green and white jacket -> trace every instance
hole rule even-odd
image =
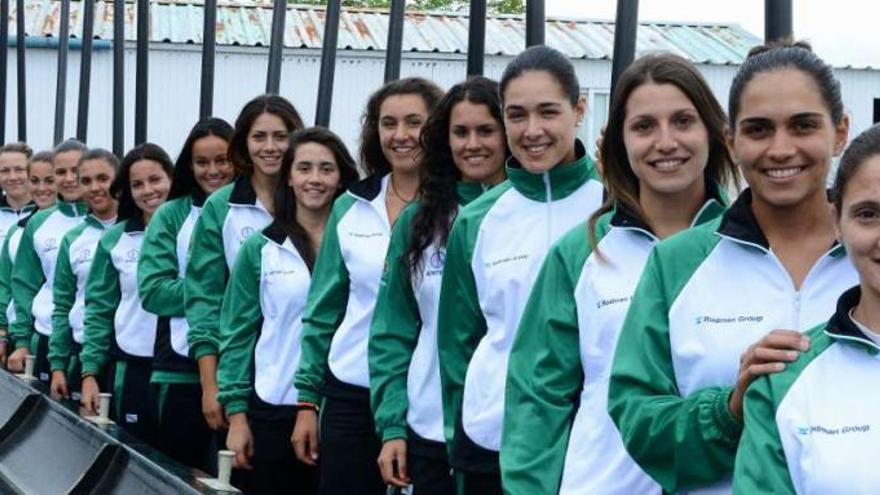
[[[525,170],[512,157],[508,162],[506,180],[461,210],[453,225],[448,244],[439,305],[438,346],[443,397],[444,431],[450,447],[450,462],[456,470],[469,467],[462,460],[466,454],[456,446],[466,438],[482,449],[496,452],[500,449],[504,412],[504,395],[510,349],[524,308],[539,269],[552,244],[572,228],[586,219],[601,205],[604,190],[593,163],[578,145],[580,159],[572,163],[561,164],[542,174],[533,174]],[[464,432],[454,428],[459,420]]]
[[[383,442],[398,438],[407,438],[407,425],[420,437],[435,442],[444,442],[442,402],[437,347],[437,322],[440,287],[446,248],[434,242],[424,250],[418,272],[410,276],[406,256],[412,236],[412,223],[420,207],[418,202],[404,209],[394,226],[370,331],[368,347],[371,399],[377,431]],[[482,184],[459,182],[456,191],[459,206],[465,206],[484,192]]]
[[[10,326],[10,332],[14,339],[16,348],[28,346],[34,330],[43,336],[50,336],[52,328],[54,271],[62,238],[70,230],[82,222],[87,211],[84,203],[59,202],[53,206],[35,213],[24,228],[15,259],[11,288],[15,311],[15,319]]]
[[[153,382],[178,381],[171,375],[185,374],[192,378],[197,372],[195,361],[189,358],[189,346],[187,340],[189,329],[185,316],[184,287],[186,263],[194,228],[201,213],[201,205],[196,205],[190,195],[167,201],[153,215],[146,230],[138,264],[138,289],[144,309],[158,316],[159,321],[154,352]]]
[[[350,397],[368,395],[369,379],[367,352],[369,331],[389,242],[391,228],[385,204],[390,175],[369,177],[357,183],[335,201],[315,264],[306,308],[303,319],[302,354],[295,382],[301,401],[319,403],[323,395]],[[324,384],[328,370],[333,379]]]
[[[5,239],[10,229],[14,227],[21,220],[37,210],[37,206],[34,202],[30,202],[20,209],[16,210],[9,204],[8,199],[5,195],[0,195],[0,239]]]
[[[12,299],[11,287],[13,270],[13,264],[24,229],[27,222],[32,217],[34,212],[32,214],[23,218],[8,229],[2,245],[2,251],[0,251],[0,328],[7,329],[15,319],[14,303]],[[0,341],[5,340],[0,336]]]
[[[830,320],[807,333],[812,347],[782,372],[758,378],[746,392],[744,408],[745,427],[737,454],[733,492],[740,494],[768,493],[781,494],[874,494],[880,487],[880,473],[875,462],[880,452],[880,396],[875,391],[880,375],[880,336],[853,319],[851,314],[860,299],[861,287],[854,287],[841,296],[835,313]]]
[[[263,231],[250,237],[240,249],[224,297],[221,315],[221,349],[218,370],[219,399],[228,415],[248,411],[250,398],[254,392],[262,402],[278,406],[292,406],[297,403],[298,395],[292,379],[299,363],[301,350],[302,318],[308,294],[311,276],[306,262],[283,230],[273,223]]]
[[[727,406],[737,377],[741,353],[773,329],[807,330],[827,318],[840,294],[857,282],[857,276],[842,247],[836,244],[817,261],[797,290],[789,274],[773,252],[752,211],[750,189],[745,191],[720,219],[678,234],[659,243],[650,255],[626,317],[613,362],[609,393],[609,411],[630,454],[668,493],[729,493],[736,450],[742,427]]]
[[[49,360],[52,371],[58,370],[67,371],[70,355],[74,350],[73,342],[82,345],[84,332],[85,306],[85,288],[88,276],[100,238],[115,222],[115,218],[108,222],[104,222],[92,215],[88,215],[85,220],[68,232],[62,239],[57,261],[53,286],[53,296],[52,333],[49,340]]]
[[[206,201],[193,230],[185,271],[184,286],[184,312],[189,328],[187,339],[190,356],[197,360],[204,355],[217,354],[219,347],[219,316],[228,277],[239,249],[248,237],[268,225],[272,219],[271,215],[258,199],[249,177],[244,176],[211,194]]]
[[[85,292],[85,336],[81,353],[82,373],[98,374],[108,359],[152,358],[156,334],[157,316],[146,311],[142,306],[137,284],[137,266],[144,234],[144,223],[140,214],[110,227],[99,241],[88,277]]]
[[[617,430],[607,412],[608,380],[617,339],[633,293],[649,254],[658,239],[644,222],[625,208],[619,205],[598,219],[596,226],[597,251],[591,250],[587,223],[578,225],[557,243],[548,254],[526,306],[510,356],[506,395],[505,420],[500,458],[504,486],[510,493],[611,494],[660,493],[660,487],[636,465],[626,452]],[[693,220],[694,226],[718,217],[724,210],[724,200],[713,198],[706,202]]]

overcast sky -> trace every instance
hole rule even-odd
[[[818,54],[835,66],[880,67],[880,0],[793,0],[794,18],[794,33],[797,38],[809,40]],[[685,21],[737,23],[759,37],[763,37],[764,24],[764,0],[639,0],[639,17],[641,21]],[[546,15],[553,16],[580,17],[602,19],[613,19],[616,12],[616,0],[546,0]]]

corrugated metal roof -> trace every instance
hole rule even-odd
[[[697,63],[720,64],[740,64],[751,46],[761,43],[760,39],[735,24],[673,23],[642,22],[638,29],[637,52],[664,50],[679,54]],[[467,15],[411,13],[405,15],[403,51],[450,53],[467,53],[468,20]],[[548,18],[546,34],[546,43],[573,58],[609,59],[613,53],[613,21],[558,18]],[[268,46],[271,31],[272,3],[264,1],[243,3],[220,3],[217,15],[217,43],[223,45]],[[191,1],[166,2],[151,3],[151,41],[181,43],[201,43],[203,4]],[[343,9],[338,39],[339,49],[384,51],[387,40],[388,14],[379,11]],[[286,46],[298,48],[321,48],[325,15],[324,8],[292,5],[288,7],[284,40]],[[486,53],[501,55],[515,55],[523,48],[525,37],[524,19],[520,16],[496,16],[487,19]],[[26,33],[32,36],[57,36],[60,5],[59,0],[27,0],[26,5]],[[97,1],[95,37],[112,40],[113,2]],[[78,37],[82,31],[82,3],[77,1],[71,4],[71,34]],[[126,39],[134,40],[136,27],[134,3],[125,3]],[[15,10],[10,13],[10,34],[15,32]]]

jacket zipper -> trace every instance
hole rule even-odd
[[[543,172],[543,179],[545,186],[547,210],[547,231],[545,251],[549,251],[549,249],[552,239],[552,192],[549,172]]]

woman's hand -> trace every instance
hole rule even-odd
[[[251,469],[250,460],[254,454],[254,445],[252,433],[245,413],[235,413],[229,419],[229,430],[227,435],[226,444],[227,448],[235,453],[233,467],[240,469]]]
[[[218,392],[216,388],[203,388],[202,399],[202,411],[205,419],[209,427],[213,430],[218,430],[227,426],[227,421],[222,406],[217,399]]]
[[[100,402],[100,390],[95,377],[90,375],[85,377],[82,379],[81,404],[85,411],[89,415],[97,415]]]
[[[318,434],[318,425],[317,412],[312,409],[300,409],[297,414],[294,429],[291,437],[291,441],[297,458],[305,464],[315,466],[319,457]]]
[[[29,349],[26,347],[20,347],[13,352],[8,358],[7,366],[9,370],[14,373],[20,373],[24,372],[25,364],[24,366],[25,360],[29,353]]]
[[[59,400],[69,397],[69,393],[65,373],[60,370],[54,370],[51,375],[50,390],[50,396],[55,400]]]
[[[393,439],[384,443],[377,461],[382,477],[385,483],[397,487],[404,488],[408,486],[410,482],[407,472],[407,445],[405,439]]]
[[[800,353],[808,350],[810,346],[809,338],[799,332],[790,330],[773,330],[758,342],[749,347],[741,357],[738,375],[734,391],[730,396],[729,407],[732,414],[741,422],[743,417],[743,397],[749,385],[759,376],[780,372],[785,369],[786,363],[794,362],[798,357]]]

